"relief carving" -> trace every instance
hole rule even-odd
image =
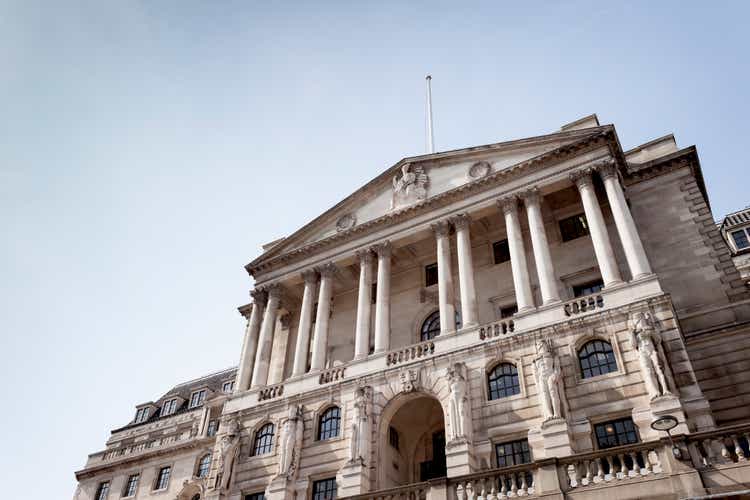
[[[633,346],[637,349],[641,371],[647,391],[651,399],[661,396],[672,395],[667,378],[669,373],[667,360],[663,349],[661,336],[654,318],[650,312],[634,312],[629,319],[629,329],[631,333]]]
[[[217,472],[215,487],[221,490],[225,490],[229,487],[234,465],[239,454],[240,442],[240,434],[239,425],[236,419],[231,419],[225,422],[227,426],[227,431],[221,438],[219,444],[219,448]]]
[[[470,424],[470,404],[468,394],[468,371],[466,365],[462,363],[456,363],[451,367],[447,369],[446,376],[450,390],[449,399],[449,423],[450,427],[449,438],[449,443],[459,441],[465,441],[468,437],[469,432],[467,428]]]
[[[283,422],[279,444],[279,449],[280,453],[277,477],[285,477],[288,479],[294,479],[298,470],[303,431],[303,406],[293,405],[290,406],[287,419]]]
[[[370,419],[369,403],[371,396],[371,388],[367,386],[362,386],[357,388],[355,395],[350,431],[349,463],[360,463],[365,465],[369,454],[370,430]]]
[[[564,418],[567,407],[559,358],[553,354],[551,344],[549,340],[540,340],[537,344],[537,358],[533,361],[534,374],[542,409],[542,414],[545,421]]]
[[[413,166],[407,163],[401,167],[401,176],[394,176],[392,181],[393,185],[393,192],[391,204],[391,209],[395,209],[404,206],[412,204],[425,199],[427,194],[426,187],[428,183],[428,178],[423,166],[419,165]]]

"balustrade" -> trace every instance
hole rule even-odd
[[[393,365],[406,362],[428,356],[434,354],[435,348],[434,342],[430,341],[426,341],[421,343],[409,346],[387,353],[386,358],[387,367]]]
[[[496,322],[487,326],[479,327],[479,336],[480,340],[485,340],[500,336],[501,335],[506,335],[514,332],[515,328],[514,321],[509,319]]]
[[[268,386],[263,388],[259,390],[258,395],[258,402],[263,401],[279,397],[283,394],[284,390],[283,384],[276,384],[278,385]]]
[[[534,476],[537,472],[538,468],[537,464],[531,463],[514,466],[498,468],[490,471],[448,479],[448,488],[455,492],[457,500],[501,499],[535,495]]]
[[[726,464],[733,464],[746,462],[750,463],[750,425],[742,425],[693,434],[685,436],[685,440],[692,453],[696,467],[709,467]]]
[[[319,383],[320,385],[341,380],[343,380],[345,372],[345,367],[335,367],[320,373],[319,378]]]
[[[567,317],[603,308],[604,306],[604,299],[601,293],[578,298],[563,305],[564,312]]]
[[[354,496],[344,497],[348,500],[425,500],[430,487],[430,482],[420,482],[407,485]]]
[[[560,458],[561,474],[567,476],[567,483],[571,489],[578,488],[600,483],[662,473],[663,471],[658,454],[663,445],[659,442],[652,442],[618,447],[575,456]]]

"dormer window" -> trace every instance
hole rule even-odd
[[[149,409],[148,407],[144,407],[137,410],[134,422],[137,423],[145,422],[148,419],[149,415]]]
[[[737,251],[742,250],[750,248],[750,228],[746,228],[731,232],[731,235],[734,241]]]
[[[162,407],[162,411],[161,416],[167,416],[173,414],[176,410],[177,404],[177,400],[178,399],[175,398],[165,401]]]
[[[206,388],[201,390],[197,391],[192,394],[190,400],[189,408],[195,408],[200,406],[204,403],[206,395]]]
[[[222,392],[226,394],[232,393],[234,389],[235,383],[234,379],[233,381],[228,381],[223,383],[222,388]]]

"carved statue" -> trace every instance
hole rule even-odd
[[[301,406],[293,405],[289,408],[288,417],[283,424],[279,443],[280,456],[279,460],[278,475],[293,479],[298,468],[299,456],[302,442],[303,426],[303,410]]]
[[[417,369],[406,369],[401,371],[399,375],[401,383],[402,392],[412,392],[418,390],[420,386],[421,378],[421,370]]]
[[[233,419],[228,421],[228,426],[227,433],[222,436],[219,445],[218,463],[216,481],[216,486],[222,490],[226,490],[229,486],[234,465],[239,453],[240,437],[239,426],[236,420]]]
[[[467,369],[465,365],[461,363],[455,363],[452,367],[448,369],[446,374],[450,390],[449,405],[450,441],[464,439],[468,436],[466,427],[469,422],[469,407],[467,375]]]
[[[393,195],[391,205],[391,209],[417,202],[426,198],[426,187],[428,179],[423,167],[419,165],[413,166],[407,163],[401,167],[401,177],[393,176]]]
[[[668,368],[666,357],[662,345],[662,340],[654,319],[650,312],[636,312],[631,315],[629,324],[633,345],[638,351],[640,365],[647,391],[651,399],[661,396],[672,394],[667,380]]]
[[[565,410],[564,406],[566,401],[565,396],[561,370],[558,356],[554,356],[550,344],[548,340],[540,340],[537,344],[537,350],[538,356],[533,363],[535,379],[542,408],[542,412],[545,420],[564,418]]]
[[[349,463],[358,462],[364,464],[369,456],[369,441],[370,437],[369,426],[369,414],[368,410],[369,388],[365,386],[357,387],[355,397],[354,410],[351,422],[351,426],[349,456]]]

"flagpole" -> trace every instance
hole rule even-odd
[[[427,74],[426,79],[426,84],[427,88],[426,93],[426,104],[427,108],[426,125],[427,153],[429,154],[434,153],[433,119],[432,114],[431,84],[431,76]]]

